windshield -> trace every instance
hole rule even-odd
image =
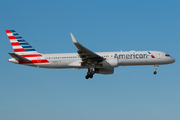
[[[170,57],[170,55],[169,54],[165,54],[165,56]]]

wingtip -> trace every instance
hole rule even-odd
[[[70,33],[73,43],[79,43],[77,41],[72,33]]]

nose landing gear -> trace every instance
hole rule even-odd
[[[154,65],[154,72],[153,72],[155,76],[157,73],[157,67],[160,65]]]

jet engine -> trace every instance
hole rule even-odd
[[[102,74],[113,74],[114,72],[114,68],[95,68],[95,73]]]
[[[119,67],[118,66],[118,59],[116,58],[111,58],[104,60],[101,62],[99,64],[100,67],[109,68]]]

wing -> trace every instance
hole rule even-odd
[[[70,33],[73,43],[75,44],[78,49],[78,51],[77,52],[82,59],[83,62],[93,62],[98,61],[96,62],[104,60],[104,58],[89,50],[83,46],[79,43],[78,42],[75,38],[72,33]]]

